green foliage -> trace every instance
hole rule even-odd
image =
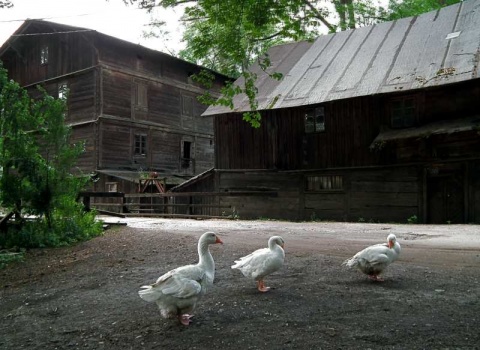
[[[74,243],[87,240],[100,235],[103,233],[102,223],[96,220],[94,211],[87,213],[83,212],[83,206],[71,197],[65,196],[58,200],[58,204],[53,211],[51,221],[47,222],[46,217],[42,217],[34,220],[26,220],[22,225],[9,227],[8,231],[4,234],[0,235],[0,246],[8,248],[15,247],[32,248],[56,247],[70,245]]]
[[[407,219],[408,224],[417,224],[418,222],[418,217],[415,215],[413,215]]]
[[[4,268],[4,267],[10,263],[16,262],[20,262],[24,260],[25,254],[24,256],[24,251],[18,252],[0,251],[0,269]]]
[[[5,246],[36,247],[41,246],[54,246],[71,243],[100,233],[93,214],[84,214],[80,205],[75,202],[78,193],[86,183],[87,179],[70,174],[76,160],[83,150],[83,145],[73,145],[69,143],[70,130],[64,123],[66,105],[65,100],[52,98],[44,90],[40,89],[40,98],[34,100],[15,82],[8,80],[6,71],[0,66],[0,204],[5,210],[15,212],[18,218],[26,214],[35,216],[35,222],[16,220],[20,226],[1,238],[0,245]]]
[[[14,6],[14,5],[11,0],[0,0],[0,9],[3,8],[10,8]]]
[[[440,8],[451,5],[461,2],[461,0],[389,0],[388,10],[385,15],[384,20],[389,21],[407,17],[414,16],[427,12],[440,9]]]

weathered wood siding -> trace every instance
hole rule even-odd
[[[211,137],[192,136],[191,140],[195,142],[192,152],[192,169],[185,171],[181,166],[181,154],[183,134],[158,127],[145,125],[139,125],[130,121],[102,118],[99,124],[99,139],[102,146],[99,150],[99,168],[139,170],[146,171],[153,169],[162,173],[191,175],[200,173],[211,168],[213,163],[213,146]],[[135,156],[133,150],[134,137],[135,133],[147,135],[147,152],[145,156]]]
[[[369,150],[369,146],[379,131],[379,115],[376,111],[374,98],[367,97],[325,104],[325,132],[306,134],[304,128],[305,108],[266,111],[262,112],[261,128],[253,129],[249,124],[242,120],[242,116],[237,114],[224,115],[215,117],[215,129],[217,154],[216,167],[220,169],[312,169],[336,167],[374,165],[381,160],[379,155]]]
[[[407,219],[415,216],[422,221],[422,171],[415,167],[395,167],[394,168],[358,171],[351,171],[348,175],[350,183],[347,183],[348,193],[348,209],[346,217],[348,221],[357,221],[392,222],[407,223]]]
[[[97,132],[97,127],[95,123],[89,123],[87,124],[79,125],[72,128],[71,136],[70,141],[74,144],[82,143],[84,146],[84,153],[82,153],[78,159],[76,164],[76,168],[81,170],[84,174],[88,174],[93,171],[92,164],[96,164],[97,152],[96,138]]]
[[[103,68],[101,70],[101,81],[102,97],[101,102],[102,114],[111,115],[120,118],[131,119],[132,111],[132,80],[131,76],[119,72]]]
[[[217,216],[226,216],[231,215],[231,210],[228,208],[224,208],[220,207],[220,201],[218,197],[212,196],[183,196],[179,197],[171,197],[170,202],[175,205],[169,208],[170,212],[176,214],[202,215]],[[202,176],[201,181],[195,181],[191,183],[185,183],[179,192],[214,192],[216,184],[218,180],[218,174],[212,170],[199,176]],[[195,206],[188,207],[187,204],[192,204]]]
[[[115,169],[116,168],[123,169],[132,167],[133,163],[133,159],[132,154],[133,150],[131,140],[131,129],[129,125],[121,124],[118,122],[101,120],[103,121],[99,125],[99,142],[102,146],[99,150],[99,159],[98,166],[100,169],[105,168]]]
[[[213,167],[215,155],[214,154],[214,146],[213,137],[203,137],[197,136],[195,143],[195,173],[202,173]]]
[[[253,190],[269,190],[278,192],[278,197],[258,196],[236,196],[219,197],[221,205],[230,205],[235,212],[242,218],[249,219],[262,217],[267,218],[293,220],[324,220],[381,222],[386,221],[406,223],[409,218],[416,216],[421,220],[422,216],[422,199],[420,195],[422,191],[422,173],[414,166],[404,168],[377,169],[348,171],[336,171],[335,175],[343,176],[344,189],[319,192],[309,192],[305,190],[306,176],[331,175],[331,172],[286,172],[266,171],[262,172],[250,171],[218,171],[218,191]]]
[[[302,164],[302,152],[303,120],[299,113],[292,109],[276,111],[268,111],[263,113],[260,128],[254,128],[248,123],[243,120],[241,115],[235,114],[224,115],[215,117],[215,138],[216,160],[215,167],[219,169],[296,169]]]
[[[89,68],[95,65],[95,52],[94,48],[91,44],[92,32],[84,32],[80,33],[58,33],[50,35],[34,35],[30,36],[26,35],[13,40],[12,45],[14,49],[10,49],[2,58],[6,68],[9,72],[9,76],[13,78],[22,86],[39,83],[43,81],[65,75],[74,72]],[[48,25],[43,25],[37,22],[28,27],[24,34],[47,33],[52,33],[56,31]],[[40,58],[41,48],[48,45],[48,63],[41,65]]]
[[[468,192],[468,218],[467,223],[475,223],[480,224],[480,161],[474,161],[476,162],[471,162],[468,168]]]
[[[433,88],[423,91],[417,92],[420,102],[423,107],[419,116],[421,124],[441,120],[456,119],[479,114],[480,86],[478,79],[472,81]]]
[[[415,123],[419,126],[439,121],[461,119],[479,115],[480,86],[477,79],[470,82],[412,91],[334,101],[323,104],[325,112],[325,131],[314,133],[304,133],[304,116],[308,106],[289,109],[262,111],[262,127],[255,130],[236,113],[215,116],[216,168],[241,173],[246,169],[280,170],[278,174],[267,172],[264,179],[267,187],[275,187],[282,182],[281,170],[310,174],[331,174],[342,176],[344,188],[340,190],[311,193],[303,190],[304,182],[300,181],[298,197],[302,219],[386,221],[403,222],[415,217],[421,223],[480,222],[480,209],[477,203],[480,183],[477,163],[480,158],[480,138],[477,130],[437,134],[429,134],[407,138],[390,140],[377,149],[371,149],[370,145],[383,130],[390,127],[390,109],[392,98],[415,97]],[[248,174],[242,179],[235,179],[225,186],[235,188],[237,182],[253,182],[257,179]],[[264,201],[253,197],[251,206],[263,214],[262,206],[270,208]],[[271,209],[272,217],[282,218],[281,214]],[[430,174],[431,169],[440,173]]]
[[[219,205],[231,206],[231,211],[243,219],[272,218],[290,220],[299,220],[303,219],[303,214],[300,203],[302,183],[302,177],[293,173],[242,171],[219,171],[218,186],[218,191],[249,191],[259,190],[278,191],[278,196],[274,197],[257,195],[255,196],[237,196],[219,197]]]

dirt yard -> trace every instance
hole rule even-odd
[[[128,222],[128,226],[113,226],[102,237],[68,248],[29,251],[25,262],[11,265],[0,271],[0,349],[313,349],[480,349],[480,227],[455,225],[442,226],[338,223],[296,223],[272,221],[246,221],[147,219],[118,219]],[[140,286],[154,282],[158,276],[173,268],[197,261],[196,239],[205,231],[215,231],[222,239],[225,245],[213,245],[211,251],[216,263],[216,282],[201,302],[189,327],[161,318],[155,304],[148,303],[139,298],[137,292]],[[284,267],[265,281],[273,289],[267,293],[259,293],[252,282],[230,267],[235,259],[265,245],[268,239],[273,234],[282,236],[286,243],[286,259]],[[401,258],[387,269],[384,282],[372,282],[359,272],[342,269],[341,262],[367,245],[385,241],[388,233],[395,233],[402,248]]]

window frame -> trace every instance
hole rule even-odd
[[[105,188],[106,192],[118,192],[118,182],[105,182]]]
[[[335,174],[324,174],[322,175],[309,175],[305,176],[305,192],[311,193],[314,192],[344,192],[345,189],[344,184],[344,176]]]
[[[40,63],[43,67],[43,65],[47,65],[49,62],[49,46],[45,44],[40,46]]]
[[[326,131],[325,118],[325,106],[316,106],[318,107],[309,108],[305,110],[304,121],[304,130],[306,134],[311,134],[324,132]],[[309,122],[309,118],[311,118],[313,122]]]
[[[65,82],[59,82],[57,85],[57,97],[60,99],[67,99],[68,95],[69,88],[68,87],[68,83],[64,81]]]
[[[147,155],[148,149],[147,145],[148,141],[147,134],[143,133],[135,133],[134,136],[133,149],[133,153],[135,157],[146,157]]]
[[[397,97],[390,99],[389,104],[389,121],[391,129],[403,129],[413,127],[417,124],[418,104],[417,99],[415,95],[406,95],[408,96]]]
[[[187,95],[183,95],[182,93],[181,98],[182,107],[181,109],[182,117],[185,118],[193,118],[194,116],[194,97]]]
[[[134,94],[134,105],[136,109],[141,110],[148,110],[148,84],[145,82],[136,81],[135,83]]]

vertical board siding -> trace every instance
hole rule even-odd
[[[131,129],[127,126],[121,126],[117,124],[104,121],[99,126],[99,131],[101,143],[99,166],[101,168],[109,168],[113,169],[118,168],[128,168],[132,167],[132,152],[133,150],[131,144]]]
[[[80,155],[78,159],[76,164],[76,168],[80,169],[85,175],[92,171],[91,165],[96,163],[96,154],[97,156],[96,147],[96,126],[93,122],[89,124],[81,125],[73,127],[71,133],[70,142],[74,144],[83,143],[85,152]]]
[[[112,115],[120,118],[131,119],[132,87],[132,80],[130,76],[120,72],[102,69],[102,74],[103,84],[102,88],[103,96],[103,113],[107,115]]]
[[[299,209],[300,205],[299,189],[301,184],[301,177],[295,174],[272,172],[223,172],[219,171],[218,191],[233,190],[269,190],[278,192],[278,197],[258,196],[236,196],[220,197],[220,204],[226,206],[230,206],[237,216],[243,219],[272,218],[290,220],[301,220]]]

